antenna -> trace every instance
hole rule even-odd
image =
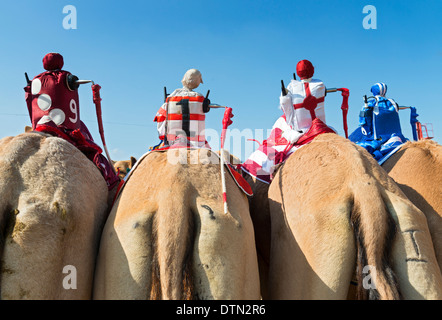
[[[281,80],[281,87],[282,95],[285,96],[287,95],[287,93],[283,80]]]
[[[27,73],[26,72],[24,73],[28,86],[31,82],[29,78]]]

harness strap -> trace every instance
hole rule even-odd
[[[187,137],[190,137],[190,119],[189,100],[187,99],[182,99],[176,104],[181,106],[182,114],[182,129]]]

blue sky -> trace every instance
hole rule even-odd
[[[156,126],[152,120],[163,101],[163,86],[169,91],[182,86],[180,81],[186,69],[197,68],[202,72],[204,83],[197,89],[204,94],[210,89],[211,102],[232,107],[235,116],[231,127],[241,132],[248,129],[254,132],[270,129],[281,113],[278,107],[281,80],[288,84],[299,60],[308,59],[315,65],[315,77],[324,81],[327,87],[347,87],[350,91],[348,122],[350,132],[356,129],[363,96],[375,82],[386,82],[389,88],[387,96],[394,99],[401,105],[417,107],[421,123],[433,123],[435,141],[442,143],[441,73],[442,69],[442,26],[440,22],[442,0],[414,1],[349,1],[268,1],[229,1],[155,1],[15,0],[2,3],[0,7],[0,102],[0,137],[19,134],[30,123],[24,99],[24,71],[32,78],[43,71],[42,58],[48,52],[60,52],[65,58],[64,68],[83,79],[92,79],[101,86],[104,127],[107,145],[114,160],[126,159],[132,156],[139,157],[158,141]],[[97,143],[101,145],[90,86],[82,86],[79,91],[81,116]],[[341,96],[336,93],[326,96],[326,121],[342,135]],[[62,11],[65,5],[74,5],[77,10],[77,30],[65,30],[62,25],[65,15]],[[362,11],[365,5],[374,5],[377,10],[377,30],[367,30],[362,27],[365,15]],[[207,116],[206,127],[221,131],[222,110],[212,110]],[[400,112],[403,134],[411,139],[408,110]],[[254,143],[241,141],[245,148],[239,156],[244,159],[255,147]]]

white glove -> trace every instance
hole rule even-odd
[[[303,132],[299,132],[296,130],[287,130],[283,132],[282,137],[289,141],[292,144],[296,143],[300,137],[304,134]]]

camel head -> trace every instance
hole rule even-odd
[[[136,163],[137,159],[131,156],[129,160],[112,161],[115,169],[117,171],[120,178],[121,179],[122,179],[126,176]]]

